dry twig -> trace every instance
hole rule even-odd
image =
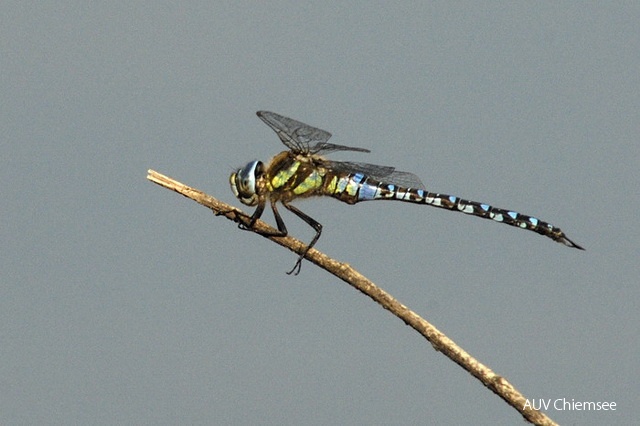
[[[557,425],[542,412],[524,406],[527,399],[511,385],[507,380],[479,362],[433,326],[347,264],[335,260],[313,248],[304,256],[307,260],[321,267],[371,298],[426,338],[436,350],[441,352],[475,377],[519,412],[528,421],[537,425]],[[147,179],[157,184],[181,194],[209,208],[217,215],[222,215],[237,223],[242,216],[247,224],[249,216],[236,208],[220,201],[205,193],[176,181],[153,170],[148,170]],[[292,237],[263,236],[298,254],[302,254],[306,247],[304,243]],[[255,231],[269,232],[274,230],[263,221],[258,220],[255,225]]]

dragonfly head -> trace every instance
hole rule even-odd
[[[258,179],[263,173],[264,167],[262,162],[257,160],[249,163],[230,175],[230,183],[232,191],[237,198],[244,204],[250,206],[254,206],[258,204],[257,183]]]

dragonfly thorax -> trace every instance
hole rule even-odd
[[[232,191],[236,197],[244,204],[250,206],[254,206],[258,204],[257,184],[258,179],[264,174],[264,167],[261,161],[256,160],[249,163],[242,168],[231,174],[230,179],[230,183]]]

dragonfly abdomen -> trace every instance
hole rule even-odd
[[[371,179],[361,173],[354,173],[347,176],[326,178],[333,182],[329,185],[325,185],[326,193],[347,203],[352,204],[363,201],[376,200],[395,200],[419,204],[424,204],[453,211],[457,211],[467,214],[491,220],[538,233],[570,247],[584,249],[568,239],[563,231],[549,223],[545,222],[534,217],[522,214],[515,211],[498,208],[487,204],[468,200],[446,194],[434,193],[421,188],[408,188]]]
[[[361,201],[378,200],[398,200],[417,203],[423,203],[422,199],[424,198],[418,191],[425,193],[427,192],[423,190],[409,189],[396,185],[373,180],[362,173],[354,173],[346,175],[333,174],[325,176],[325,181],[322,193],[338,199],[349,204],[354,204]]]

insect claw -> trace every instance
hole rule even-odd
[[[300,273],[301,269],[301,265],[303,258],[303,256],[299,257],[293,268],[288,272],[287,271],[287,275],[292,275],[292,274],[297,276]],[[296,271],[295,273],[293,272]]]

